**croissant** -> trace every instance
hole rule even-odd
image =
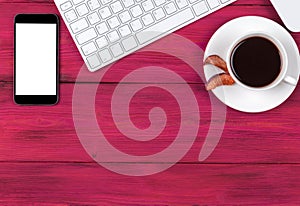
[[[218,74],[214,76],[209,80],[207,85],[206,86],[206,90],[209,91],[214,89],[218,87],[218,86],[227,85],[233,85],[235,82],[231,76],[229,74],[225,73],[220,73],[222,74]]]
[[[206,64],[210,64],[215,66],[221,69],[225,72],[228,73],[228,70],[226,62],[220,57],[217,55],[212,55],[208,57],[207,57],[205,61],[204,60],[204,65]]]
[[[235,82],[233,78],[229,74],[226,62],[220,57],[216,55],[212,55],[208,57],[207,57],[204,62],[204,66],[206,64],[211,64],[223,70],[226,73],[221,73],[214,76],[209,80],[207,85],[206,86],[206,90],[209,91],[214,89],[218,87],[218,86],[227,85],[233,85]]]

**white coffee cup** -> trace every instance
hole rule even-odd
[[[265,32],[254,32],[252,33],[248,33],[236,39],[230,46],[226,56],[226,60],[229,73],[236,83],[245,88],[253,90],[265,90],[270,89],[276,86],[280,83],[283,82],[290,85],[295,86],[297,83],[297,79],[291,76],[287,76],[288,65],[288,61],[287,52],[283,45],[282,44],[277,38],[272,35]],[[234,52],[234,49],[243,41],[252,37],[261,37],[266,39],[272,42],[277,48],[279,52],[281,60],[281,70],[279,74],[275,80],[271,83],[265,86],[259,87],[254,87],[247,85],[239,80],[235,75],[231,64],[231,59]]]

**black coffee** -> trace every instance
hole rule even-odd
[[[231,56],[231,66],[234,74],[238,80],[247,85],[253,87],[261,87],[266,86],[270,84],[277,78],[280,73],[281,69],[281,59],[280,54],[278,49],[272,42],[265,38],[261,37],[251,37],[244,40],[235,47]]]

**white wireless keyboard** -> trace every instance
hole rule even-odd
[[[57,7],[69,31],[87,66],[90,71],[95,71],[143,47],[168,34],[185,26],[237,0],[98,0],[54,0]]]

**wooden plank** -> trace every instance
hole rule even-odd
[[[258,15],[270,18],[280,23],[282,23],[272,7],[268,6],[259,6],[245,5],[241,6],[237,5],[233,5],[223,9],[214,14],[192,24],[176,32],[176,34],[180,35],[192,41],[203,49],[205,48],[208,41],[212,34],[224,23],[236,17],[248,15]],[[12,81],[13,65],[13,18],[16,13],[21,13],[25,11],[29,13],[33,12],[46,13],[58,13],[58,12],[54,5],[47,3],[43,4],[32,2],[30,4],[20,3],[13,4],[3,3],[0,6],[2,11],[0,14],[0,22],[3,27],[0,37],[0,60],[1,64],[0,77],[0,81]],[[188,82],[193,83],[197,82],[190,73],[190,70],[183,70],[184,64],[185,63],[176,61],[172,58],[160,53],[154,53],[150,54],[146,53],[142,53],[138,54],[135,54],[118,62],[118,63],[114,68],[119,75],[112,75],[106,78],[105,81],[110,82],[118,82],[121,75],[129,73],[134,68],[140,65],[156,65],[165,66],[172,69],[181,75],[189,77]],[[60,50],[60,64],[61,82],[74,82],[79,71],[83,64],[83,62],[63,22],[62,21],[61,27]],[[300,43],[300,34],[293,34],[298,44]],[[87,81],[93,74],[87,73],[85,74]],[[241,0],[237,2],[246,2],[245,0]],[[103,70],[97,73],[103,73]]]
[[[300,201],[299,190],[299,184],[300,179],[299,175],[300,169],[300,165],[250,165],[238,164],[228,165],[200,164],[176,165],[163,173],[144,177],[128,177],[112,173],[92,163],[87,164],[81,163],[66,164],[62,163],[51,164],[39,163],[0,163],[0,170],[1,187],[0,194],[0,203],[4,205],[25,205],[32,204],[41,205],[45,204],[76,205],[220,205],[299,205]]]
[[[2,83],[0,93],[1,98],[0,117],[0,161],[70,161],[89,162],[93,161],[88,155],[80,143],[75,131],[72,115],[72,102],[73,84],[61,84],[60,104],[51,107],[33,106],[18,106],[13,103],[12,96],[12,85],[8,83]],[[271,111],[254,115],[238,112],[228,108],[225,126],[220,142],[214,152],[205,162],[232,163],[299,163],[300,148],[298,120],[298,115],[300,102],[299,89],[296,89],[295,93],[281,106]],[[163,133],[157,138],[147,142],[133,141],[120,133],[112,119],[111,110],[111,96],[117,84],[103,84],[98,91],[95,101],[96,112],[99,124],[109,142],[122,151],[135,155],[146,155],[159,152],[168,147],[177,135],[180,119],[180,111],[177,103],[171,95],[161,90],[150,88],[139,93],[133,98],[130,107],[132,121],[140,128],[147,128],[149,124],[148,113],[152,107],[159,106],[164,109],[168,118],[167,126]],[[200,113],[200,124],[197,139],[188,153],[181,161],[186,162],[198,162],[198,156],[210,125],[211,106],[208,95],[201,84],[190,84],[198,102]],[[82,97],[83,101],[92,94],[88,91]],[[179,92],[184,85],[175,85]],[[126,102],[122,102],[121,107],[126,108]],[[190,123],[191,127],[197,125]],[[92,108],[89,104],[85,107]],[[86,129],[91,129],[87,124]],[[80,84],[84,87],[88,84]],[[191,108],[191,112],[196,112]]]

